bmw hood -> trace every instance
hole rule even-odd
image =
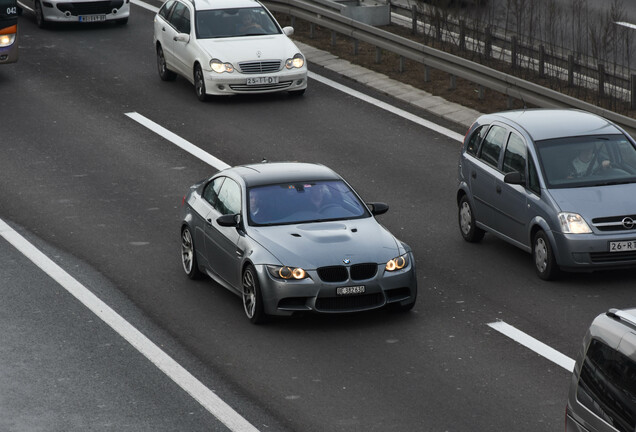
[[[276,35],[250,36],[216,39],[204,39],[199,41],[202,48],[210,55],[210,59],[218,59],[222,61],[232,63],[236,68],[239,62],[266,60],[280,60],[284,62],[300,51],[292,41],[285,34],[278,34]]]
[[[632,215],[636,214],[636,202],[633,198],[636,193],[636,184],[622,184],[620,185],[613,185],[560,189],[551,189],[549,192],[557,204],[561,211],[573,212],[578,213],[589,221],[593,218],[600,217],[627,215]]]
[[[394,236],[372,218],[354,220],[265,227],[251,227],[250,236],[268,250],[283,265],[296,266],[308,269],[314,269],[318,267],[334,265],[342,265],[344,260],[348,259],[352,264],[373,262],[382,263],[396,257],[402,253],[398,242]]]

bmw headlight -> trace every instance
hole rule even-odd
[[[585,221],[579,214],[573,213],[559,213],[558,217],[561,227],[563,233],[570,234],[576,234],[591,233],[592,231],[588,225]]]
[[[392,259],[387,262],[385,266],[385,270],[391,272],[395,271],[400,270],[408,266],[409,261],[408,256],[408,254],[404,254],[400,256]]]
[[[267,268],[271,276],[277,279],[290,280],[300,280],[309,277],[303,268],[296,267],[282,266],[278,266],[268,265]]]
[[[232,73],[234,70],[234,66],[230,63],[224,63],[217,59],[212,59],[210,62],[210,66],[213,71],[217,73],[225,73],[223,72]]]
[[[293,58],[287,59],[286,62],[285,66],[287,69],[300,68],[304,66],[304,58],[302,54],[298,53],[296,54],[295,54]]]

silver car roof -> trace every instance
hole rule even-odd
[[[556,138],[577,136],[611,134],[619,134],[623,133],[612,122],[597,115],[585,111],[566,109],[530,109],[526,110],[516,110],[496,113],[486,116],[515,126],[522,129],[535,141]]]

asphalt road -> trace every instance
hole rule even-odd
[[[501,319],[574,359],[588,323],[610,307],[633,306],[633,271],[569,275],[557,283],[541,282],[534,274],[529,255],[488,236],[478,245],[464,243],[456,227],[455,180],[459,143],[315,81],[301,99],[282,95],[228,98],[200,104],[192,86],[183,79],[168,84],[158,79],[152,45],[152,13],[135,5],[128,26],[60,26],[50,30],[38,30],[28,12],[20,20],[20,61],[0,69],[0,110],[3,114],[0,142],[0,218],[20,232],[163,349],[261,431],[562,431],[570,372],[492,330],[487,324]],[[243,315],[240,299],[207,280],[192,282],[185,277],[179,263],[179,208],[187,187],[215,170],[127,117],[125,113],[138,112],[232,166],[266,159],[320,162],[337,170],[369,201],[387,201],[392,209],[378,219],[413,248],[417,261],[420,294],[413,312],[397,316],[383,311],[345,316],[308,316],[280,319],[261,327],[252,326]],[[0,322],[5,330],[0,350],[0,429],[5,430],[113,430],[223,430],[223,426],[130,346],[5,241],[0,238]],[[337,76],[310,64],[311,71],[348,85]],[[357,89],[391,102],[368,89]]]

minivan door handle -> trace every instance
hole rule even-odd
[[[501,185],[497,185],[496,188],[496,190],[497,194],[501,194],[502,190],[502,189]]]
[[[477,176],[477,172],[473,170],[472,172],[471,170],[471,176],[474,180]]]

